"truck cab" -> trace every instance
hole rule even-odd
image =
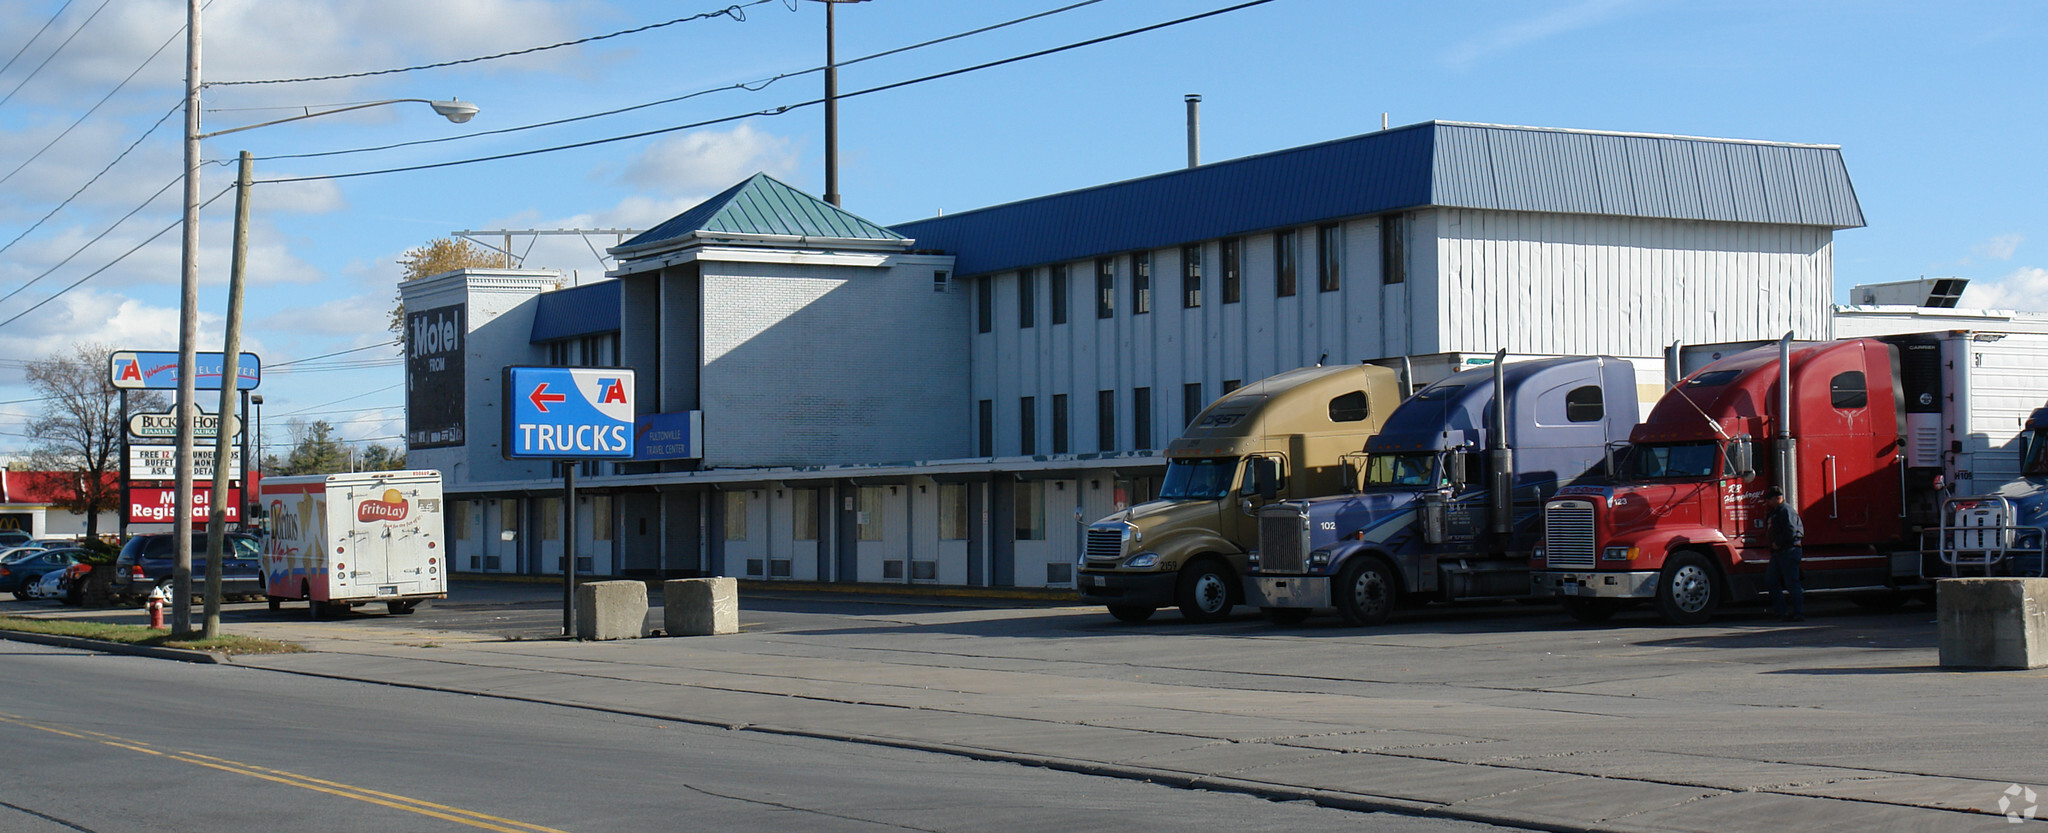
[[[2048,558],[2044,558],[2044,540],[2048,540],[2048,408],[2039,408],[2030,413],[2018,441],[2021,475],[1986,494],[1951,497],[1945,503],[1935,540],[1938,561],[1928,564],[1930,575],[1942,577],[1977,576],[1994,577],[2048,577]]]
[[[1273,503],[1262,510],[1260,543],[1246,581],[1246,597],[1278,623],[1298,622],[1317,609],[1334,608],[1350,625],[1378,624],[1400,603],[1529,597],[1528,556],[1535,543],[1535,521],[1545,498],[1603,466],[1607,452],[1637,421],[1635,370],[1629,362],[1615,357],[1567,357],[1507,363],[1503,352],[1492,366],[1460,371],[1424,389],[1395,409],[1381,432],[1366,442],[1358,488],[1350,495]]]
[[[1263,379],[1231,392],[1211,403],[1166,451],[1168,466],[1158,498],[1099,520],[1088,527],[1076,582],[1082,602],[1105,605],[1119,621],[1144,621],[1160,607],[1177,607],[1187,621],[1220,621],[1242,600],[1246,553],[1257,543],[1258,510],[1270,502],[1338,493],[1346,489],[1344,455],[1360,450],[1402,398],[1397,371],[1371,364],[1300,368]]]

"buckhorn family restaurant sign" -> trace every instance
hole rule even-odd
[[[115,388],[173,390],[179,388],[179,354],[175,352],[137,351],[117,351],[109,356],[111,382]],[[220,390],[224,367],[224,354],[220,352],[203,352],[197,354],[195,362],[195,390]],[[254,353],[239,353],[236,371],[237,379],[236,389],[253,390],[260,384],[260,360]]]

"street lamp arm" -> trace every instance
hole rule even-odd
[[[399,103],[424,103],[429,105],[439,114],[457,124],[466,123],[480,110],[476,105],[458,100],[435,100],[408,98],[377,101],[309,113],[271,121],[231,128],[199,135],[195,138],[204,139],[258,128],[345,112]]]

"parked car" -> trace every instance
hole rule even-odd
[[[149,534],[132,537],[123,547],[116,561],[110,592],[116,600],[131,604],[141,604],[159,584],[165,585],[168,593],[176,558],[174,536],[170,534]],[[225,536],[222,569],[222,594],[224,598],[259,598],[265,593],[259,545],[252,536],[236,533]],[[207,566],[205,533],[194,533],[192,560],[193,598],[200,598]]]
[[[89,565],[76,564],[64,569],[52,570],[41,575],[36,582],[28,587],[24,599],[49,599],[66,600],[69,595],[69,590],[79,576],[89,569]]]
[[[0,592],[12,592],[20,599],[30,598],[25,591],[45,574],[54,571],[60,571],[80,562],[86,551],[76,548],[49,550],[33,550],[22,553],[17,559],[0,559]]]
[[[10,563],[27,557],[48,548],[31,544],[23,546],[0,548],[0,564]]]
[[[14,547],[26,545],[31,543],[32,537],[29,533],[19,530],[0,530],[0,547]]]

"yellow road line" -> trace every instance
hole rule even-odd
[[[188,751],[152,749],[146,743],[97,732],[70,730],[1,712],[0,721],[79,740],[95,741],[105,745],[308,790],[364,802],[501,833],[567,833],[556,828],[533,824],[398,795]]]

